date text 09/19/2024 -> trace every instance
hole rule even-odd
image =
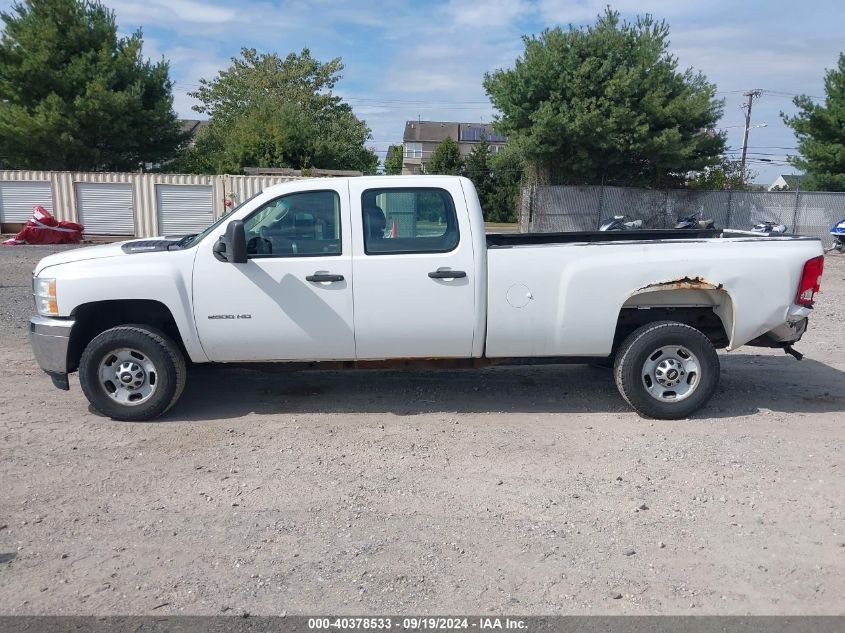
[[[482,630],[524,630],[527,626],[524,620],[516,618],[482,617],[475,618],[461,617],[405,617],[401,619],[401,627],[398,619],[387,617],[324,617],[324,618],[308,618],[308,628],[314,630],[389,630],[393,629],[410,630],[469,630],[473,629]]]

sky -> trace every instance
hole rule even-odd
[[[241,0],[237,3],[210,0],[104,0],[114,10],[121,33],[143,28],[145,54],[154,60],[169,59],[177,113],[184,118],[203,118],[191,109],[195,102],[188,94],[201,78],[213,78],[243,46],[283,55],[308,47],[321,62],[340,56],[346,66],[336,90],[372,128],[372,145],[382,158],[389,144],[401,143],[405,121],[413,119],[473,122],[492,120],[494,113],[481,83],[485,72],[512,66],[523,50],[522,35],[538,34],[547,27],[589,24],[608,4],[607,0],[349,0],[337,2],[326,0]],[[671,25],[670,50],[678,59],[680,67],[701,70],[716,86],[725,103],[721,126],[727,133],[730,156],[738,155],[742,140],[744,90],[760,88],[765,91],[752,108],[752,127],[749,141],[749,161],[758,182],[769,183],[779,174],[797,171],[784,163],[787,155],[795,154],[795,136],[781,121],[780,112],[793,113],[792,94],[823,97],[823,72],[835,65],[840,51],[844,51],[845,3],[840,0],[706,0],[618,0],[609,4],[628,19],[647,12]],[[5,9],[11,2],[0,0]]]

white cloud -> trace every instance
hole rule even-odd
[[[460,90],[462,83],[461,79],[452,72],[444,72],[445,69],[431,69],[417,68],[413,69],[393,68],[388,75],[388,83],[391,89],[402,95],[414,94],[415,95],[446,91],[451,93]]]
[[[537,0],[537,7],[543,20],[551,25],[560,24],[591,22],[598,15],[603,13],[608,5],[613,9],[627,16],[651,14],[659,19],[705,12],[709,14],[720,10],[720,5],[729,5],[723,0],[711,0],[705,4],[698,0]]]
[[[526,0],[489,0],[482,2],[475,0],[450,0],[446,8],[447,18],[460,27],[474,27],[481,28],[495,26],[506,26],[527,16],[534,11],[533,5]]]
[[[174,102],[173,106],[174,110],[180,118],[188,119],[203,118],[198,113],[192,110],[192,107],[197,104],[196,100],[186,93],[190,90],[176,86],[173,91]]]
[[[158,5],[170,10],[179,19],[188,22],[213,23],[223,23],[230,22],[236,18],[238,12],[234,9],[216,6],[211,4],[199,2],[192,0],[166,0],[166,3],[159,0],[154,0],[153,5]]]
[[[160,25],[176,27],[180,25],[197,24],[220,25],[229,23],[237,19],[239,14],[237,10],[233,8],[195,0],[147,0],[141,3],[130,0],[106,0],[106,4],[115,11],[118,19],[122,24],[136,22],[145,25]]]

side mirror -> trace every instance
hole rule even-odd
[[[213,246],[213,254],[217,259],[231,263],[238,264],[247,262],[247,248],[245,236],[244,222],[241,220],[233,220],[228,223],[225,234],[219,238],[218,242]]]

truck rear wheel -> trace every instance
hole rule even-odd
[[[178,346],[162,333],[140,325],[128,325],[113,328],[101,333],[92,340],[85,349],[80,360],[79,373],[82,390],[93,407],[100,412],[116,420],[129,421],[145,421],[154,419],[165,413],[180,397],[186,381],[186,372],[184,356]]]
[[[642,416],[660,419],[678,419],[687,417],[706,404],[718,386],[720,367],[718,356],[712,343],[702,332],[688,325],[676,322],[665,321],[648,324],[634,331],[623,343],[617,353],[614,365],[614,374],[617,387],[625,400]]]

